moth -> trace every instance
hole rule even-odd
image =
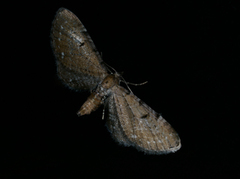
[[[92,93],[77,113],[80,116],[93,112],[103,103],[106,107],[107,112],[106,119],[106,125],[112,136],[118,143],[127,146],[132,146],[148,154],[160,154],[174,152],[180,149],[181,143],[179,136],[171,126],[161,115],[157,113],[132,93],[131,90],[127,90],[120,85],[121,74],[117,73],[108,73],[108,67],[103,61],[92,40],[88,34],[86,29],[79,19],[70,11],[64,8],[60,8],[57,12],[53,21],[51,31],[51,43],[54,54],[56,58],[57,69],[57,73],[60,79],[69,87],[76,90],[88,90]]]

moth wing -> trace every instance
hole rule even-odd
[[[87,31],[79,19],[70,11],[64,8],[60,8],[57,12],[54,20],[52,24],[51,35],[51,42],[54,53],[57,59],[58,75],[63,81],[67,85],[71,88],[76,89],[85,89],[87,90],[92,89],[107,75],[107,71],[99,54],[91,38],[88,34]]]
[[[108,115],[107,126],[113,137],[116,140],[121,144],[128,146],[133,146],[147,153],[154,154],[158,154],[174,152],[180,149],[181,145],[180,139],[178,135],[168,122],[138,98],[134,95],[128,92],[127,90],[120,86],[116,86],[111,89],[113,94],[109,97],[108,104]]]

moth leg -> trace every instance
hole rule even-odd
[[[102,99],[102,104],[104,104],[104,106],[102,116],[102,120],[104,120],[105,113],[105,109],[109,101],[110,97],[111,96],[104,96]]]

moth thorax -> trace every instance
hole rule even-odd
[[[105,78],[100,85],[102,88],[108,89],[113,87],[114,86],[119,84],[119,77],[117,75],[111,74],[105,77]]]

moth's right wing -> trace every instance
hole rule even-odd
[[[112,89],[112,94],[108,100],[108,113],[107,126],[113,137],[116,140],[121,144],[128,146],[133,146],[147,153],[152,154],[160,154],[165,153],[174,152],[180,149],[181,145],[180,139],[178,135],[168,122],[138,98],[127,90],[120,86],[114,86]]]
[[[70,11],[64,8],[60,8],[57,12],[54,20],[52,24],[51,35],[51,41],[53,50],[57,60],[58,71],[58,75],[63,81],[67,85],[71,88],[76,89],[83,89],[90,90],[96,87],[99,82],[104,79],[107,74],[108,74],[105,66],[92,40],[88,34],[86,29],[77,17]]]

